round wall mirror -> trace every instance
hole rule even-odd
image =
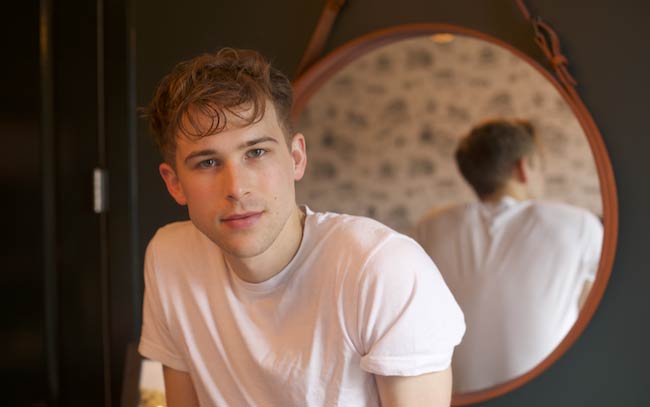
[[[305,177],[297,185],[297,200],[319,211],[333,211],[372,217],[400,232],[413,236],[415,226],[433,210],[477,200],[474,193],[461,176],[454,159],[454,153],[460,139],[474,126],[488,119],[498,118],[527,120],[534,126],[543,151],[545,189],[541,200],[571,205],[591,213],[605,233],[595,237],[598,247],[588,280],[594,282],[585,305],[566,306],[553,312],[555,320],[546,322],[543,341],[530,324],[521,323],[514,334],[498,333],[493,345],[484,345],[482,326],[501,324],[499,315],[473,315],[481,305],[470,305],[457,281],[441,272],[466,314],[467,333],[454,354],[454,405],[470,404],[497,396],[517,387],[539,374],[559,357],[576,339],[593,313],[609,276],[616,237],[616,204],[610,166],[599,135],[586,109],[572,100],[553,77],[528,57],[498,40],[458,27],[431,24],[399,27],[371,34],[345,45],[313,66],[295,82],[296,100],[294,114],[297,129],[306,136],[309,162]],[[562,279],[563,291],[575,296],[584,283],[575,277]],[[525,309],[521,303],[507,303],[498,314],[505,315],[509,309]],[[530,335],[538,337],[533,345]],[[436,264],[446,264],[434,258]]]

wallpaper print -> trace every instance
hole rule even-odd
[[[305,176],[297,185],[297,200],[318,211],[333,211],[372,217],[399,231],[407,233],[423,215],[433,208],[476,199],[458,172],[452,156],[459,139],[475,124],[485,119],[499,116],[526,119],[534,123],[543,141],[546,167],[544,199],[560,201],[584,207],[600,216],[602,212],[600,190],[594,161],[586,136],[570,108],[554,87],[539,72],[507,50],[482,40],[458,35],[450,43],[436,43],[428,36],[395,42],[358,58],[335,75],[310,99],[297,124],[307,141],[308,164]]]

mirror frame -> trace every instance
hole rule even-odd
[[[589,111],[573,88],[566,89],[556,77],[531,57],[507,43],[483,33],[456,25],[429,23],[395,26],[370,33],[344,44],[312,65],[293,82],[294,90],[294,106],[292,112],[292,118],[295,123],[311,97],[333,76],[344,67],[363,55],[380,47],[397,41],[440,33],[449,33],[468,36],[486,41],[509,51],[529,64],[548,80],[562,96],[574,113],[583,129],[594,157],[600,186],[603,212],[604,239],[596,278],[585,303],[576,321],[560,344],[543,360],[527,373],[495,386],[474,392],[452,395],[452,406],[462,406],[485,401],[513,391],[540,375],[559,359],[576,341],[586,328],[601,300],[610,277],[614,260],[618,234],[618,205],[615,182],[611,163],[601,135]]]

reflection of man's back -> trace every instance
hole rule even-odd
[[[457,206],[431,215],[420,223],[415,236],[436,263],[465,314],[467,330],[464,340],[456,350],[453,362],[455,392],[463,392],[484,389],[521,375],[543,360],[560,342],[577,319],[580,298],[585,282],[593,280],[599,257],[602,228],[596,217],[584,210],[561,204],[543,203],[530,200],[519,201],[507,196],[494,203],[473,203]]]
[[[598,219],[586,210],[562,204],[534,200],[542,194],[544,184],[542,148],[533,126],[525,121],[499,119],[486,122],[475,127],[462,139],[454,155],[461,174],[477,195],[478,201],[430,214],[419,223],[415,236],[437,265],[465,314],[467,331],[453,358],[454,384],[456,393],[481,390],[517,377],[533,368],[554,350],[576,320],[581,304],[594,278],[600,255],[603,228]]]

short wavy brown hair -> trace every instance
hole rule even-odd
[[[250,125],[262,119],[265,112],[266,102],[270,100],[275,108],[278,119],[288,141],[293,132],[291,113],[293,98],[292,86],[288,78],[281,72],[275,68],[258,52],[245,49],[224,48],[214,53],[206,53],[189,60],[178,63],[160,82],[149,105],[142,110],[143,116],[148,118],[151,133],[165,161],[173,166],[176,149],[177,136],[182,135],[191,138],[199,138],[218,133],[226,128],[228,115],[234,115],[243,121],[244,125]],[[209,117],[212,122],[208,129],[201,129],[196,118],[197,114]],[[247,111],[244,116],[242,110]]]
[[[523,120],[491,119],[476,126],[461,140],[455,154],[456,163],[463,177],[481,199],[490,196],[503,188],[512,175],[512,171],[517,161],[522,158],[528,156],[534,152],[538,143],[534,128],[530,122]]]

